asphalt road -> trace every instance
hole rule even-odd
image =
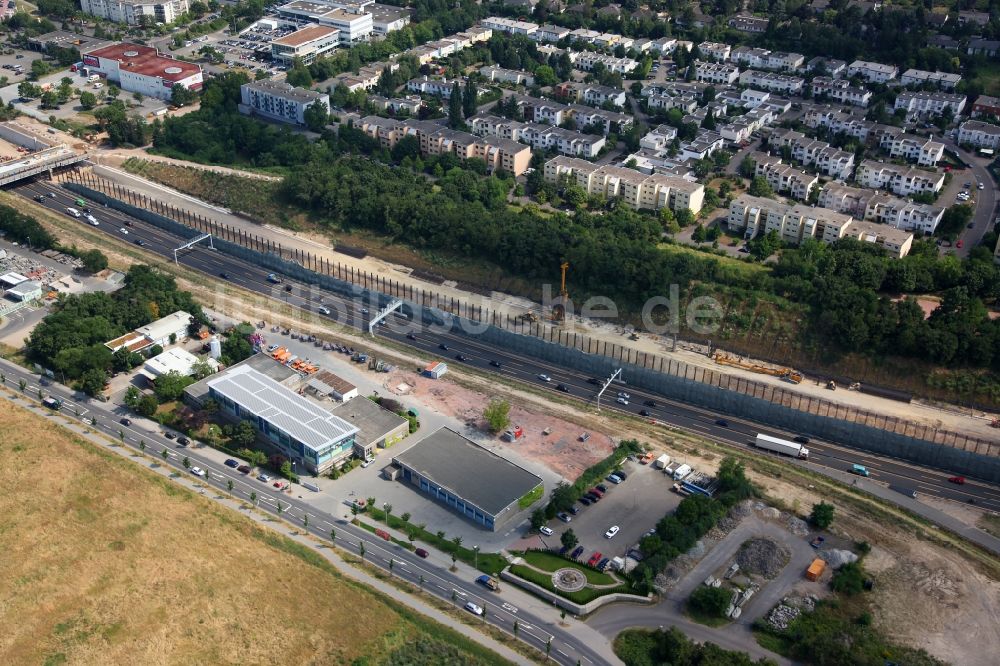
[[[973,189],[976,182],[985,184],[985,188],[981,190],[971,190],[976,197],[976,205],[972,223],[974,228],[962,230],[959,236],[963,241],[963,248],[952,247],[948,249],[955,252],[958,257],[967,257],[973,248],[979,244],[984,236],[992,227],[996,209],[997,197],[997,185],[988,170],[979,164],[975,157],[960,149],[950,138],[941,138],[948,150],[958,154],[963,161],[968,164],[974,175]]]
[[[377,335],[414,348],[430,357],[533,384],[538,388],[575,397],[589,404],[595,404],[597,387],[588,375],[492,346],[465,334],[419,327],[399,314],[387,318],[386,325],[375,328]],[[841,472],[855,464],[865,465],[874,480],[892,485],[914,488],[918,493],[963,502],[973,501],[978,507],[1000,511],[1000,490],[990,484],[970,478],[961,486],[947,482],[954,475],[946,471],[923,467],[893,458],[878,456],[830,442],[814,440],[809,443],[810,463]],[[210,249],[202,243],[179,254],[179,262],[218,279],[224,273],[229,282],[253,291],[282,298],[289,304],[313,313],[321,306],[332,309],[330,318],[366,331],[369,309],[374,313],[374,306],[285,279],[281,286],[267,282],[267,270]],[[717,441],[750,449],[757,432],[790,439],[797,433],[784,432],[749,420],[726,417],[724,426],[718,414],[620,383],[615,383],[604,393],[599,406],[692,432]],[[145,243],[144,249],[172,259],[173,249],[184,242],[171,234],[114,210],[95,205],[94,214],[101,223],[97,228],[109,234]],[[17,186],[14,192],[29,197],[46,194],[43,205],[61,211],[75,203],[76,195],[43,180]],[[623,389],[630,394],[629,405],[616,404],[616,393]],[[551,381],[540,380],[540,373],[549,376]],[[794,460],[782,458],[789,464],[799,464]],[[776,455],[754,450],[758,455]],[[129,230],[128,236],[122,235],[120,229]]]
[[[0,359],[6,386],[18,389],[20,380],[25,382],[24,394],[37,398],[39,389],[47,396],[64,400],[60,412],[67,416],[76,416],[93,428],[139,451],[143,441],[147,455],[162,457],[162,451],[168,452],[163,461],[183,474],[191,473],[182,463],[186,456],[191,466],[201,468],[207,475],[200,480],[225,493],[231,481],[233,496],[251,503],[251,493],[255,493],[258,508],[298,523],[308,514],[308,531],[328,541],[332,529],[336,530],[335,543],[339,547],[360,557],[359,543],[364,542],[364,559],[401,578],[461,607],[469,600],[486,609],[485,620],[512,635],[514,620],[519,623],[517,638],[545,653],[547,643],[551,640],[551,659],[562,664],[599,664],[606,661],[600,654],[557,624],[504,601],[503,592],[493,593],[472,581],[465,580],[445,569],[434,566],[403,548],[382,540],[371,533],[331,514],[319,511],[293,495],[282,493],[269,484],[251,478],[201,455],[199,448],[182,447],[159,432],[151,432],[120,422],[127,412],[113,405],[86,398],[78,398],[75,392],[57,383],[44,380],[11,362]]]

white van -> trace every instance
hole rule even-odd
[[[88,82],[93,83],[98,81],[102,78],[99,75],[95,74],[94,75],[90,75],[87,79]]]
[[[66,212],[70,215],[76,218],[80,218],[81,217],[81,213],[76,209],[71,207],[67,207]]]
[[[98,90],[102,88],[103,88],[103,83],[99,82],[93,84],[93,89]]]

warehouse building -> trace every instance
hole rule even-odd
[[[184,311],[178,311],[105,343],[105,346],[113,352],[125,347],[132,352],[137,352],[156,345],[163,347],[188,337],[188,331],[193,319],[192,315]]]
[[[329,412],[266,375],[247,365],[238,365],[207,381],[209,396],[216,400],[223,412],[239,420],[247,420],[286,457],[297,465],[296,470],[322,474],[352,455],[358,428]]]
[[[181,85],[189,90],[200,91],[203,85],[202,69],[198,65],[161,55],[155,48],[127,43],[120,43],[90,51],[83,55],[83,63],[93,74],[97,74],[118,85],[122,90],[164,100],[171,100],[173,85]]]
[[[341,42],[340,30],[333,26],[310,25],[291,34],[271,41],[271,51],[273,59],[285,65],[291,65],[297,57],[305,64],[309,64],[317,58],[338,47]]]
[[[542,485],[542,479],[525,469],[489,451],[450,429],[442,427],[393,459],[394,467],[391,476],[413,486],[467,519],[492,531],[496,531],[519,514],[518,500]]]
[[[181,348],[177,347],[166,351],[146,361],[140,373],[152,381],[159,377],[174,372],[182,376],[191,376],[194,372],[195,366],[202,361],[196,356]],[[217,371],[219,366],[218,362],[207,356],[204,360]]]
[[[334,408],[332,413],[356,427],[358,431],[355,437],[355,454],[362,459],[371,459],[375,454],[377,449],[387,448],[403,440],[409,433],[409,420],[389,411],[367,397],[355,397]]]

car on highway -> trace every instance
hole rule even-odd
[[[984,183],[980,182],[978,182],[977,185],[977,189],[982,190],[986,189]]]
[[[177,441],[178,445],[184,447],[190,444],[190,440],[186,437],[185,436],[182,436],[178,437],[176,441]]]
[[[651,400],[647,400],[643,403],[646,407],[650,407],[655,408],[657,405],[655,401]]]
[[[573,559],[577,559],[584,551],[584,546],[577,546],[569,556]]]
[[[173,440],[177,436],[172,432],[168,431],[164,433],[164,437],[169,440]]]
[[[134,242],[136,245],[141,246],[139,247],[145,246],[145,242],[141,239],[135,239]]]
[[[550,382],[552,381],[550,376],[546,374],[543,373],[538,375],[537,376],[538,379],[544,382]]]
[[[620,526],[614,525],[609,528],[605,533],[605,538],[610,539],[617,535],[620,530]]]
[[[588,378],[587,382],[590,384],[595,385],[597,385],[601,382],[596,378],[590,377],[592,378]]]
[[[119,229],[119,232],[124,235],[128,235],[129,231],[125,228],[123,227]],[[95,225],[97,224],[97,220],[95,219],[91,219],[91,223]]]
[[[572,516],[565,512],[560,512],[556,515],[562,522],[568,523],[572,521]]]
[[[489,365],[493,367],[500,368],[502,367],[502,363],[500,361],[494,360],[489,360]]]
[[[421,548],[417,548],[414,552],[417,556],[425,559],[429,556],[429,552],[425,549]]]
[[[470,361],[469,357],[468,357],[463,354],[457,354],[455,357],[457,361],[464,362],[468,362]]]
[[[539,528],[539,532],[544,535],[546,536],[550,536],[554,533],[552,529],[547,526],[543,526]]]
[[[792,438],[794,442],[806,445],[810,443],[810,438],[808,437],[799,435]]]
[[[966,481],[965,477],[961,476],[953,476],[948,479],[949,482],[959,485],[965,485]]]
[[[41,195],[37,195],[33,197],[34,201],[41,203],[45,201],[45,196]]]
[[[324,306],[320,306],[317,308],[317,312],[322,315],[329,316],[331,312],[330,309]]]
[[[438,348],[442,350],[447,351],[449,350],[449,348],[446,344],[442,343],[441,342],[438,346]]]
[[[639,414],[642,416],[647,417],[651,416],[651,412],[648,410],[644,409],[639,411]]]
[[[126,418],[122,418],[121,420],[120,418],[120,423],[125,426],[130,426],[132,422],[131,421],[130,419]]]
[[[290,292],[293,290],[293,286],[291,284],[287,284],[284,289],[286,292]]]
[[[76,218],[80,218],[81,214],[77,209],[70,207],[65,208],[67,214]]]
[[[225,461],[224,464],[228,467],[236,469],[240,465],[238,461],[230,458]]]
[[[236,470],[244,474],[249,474],[251,470],[251,466],[243,464],[245,465],[240,465]]]
[[[559,384],[556,386],[556,390],[561,391],[559,392],[569,393],[570,391],[568,387],[564,384]]]
[[[417,339],[415,335],[411,332],[412,333],[407,333],[406,338],[410,340],[415,340]]]
[[[271,477],[265,473],[260,473],[257,478],[262,482],[266,483],[270,481]]]
[[[727,420],[723,419],[717,419],[715,422],[716,425],[727,428],[729,427],[729,424]]]
[[[191,468],[190,472],[195,475],[200,477],[204,477],[206,476],[206,472],[199,467],[196,466]]]
[[[369,314],[369,310],[366,308],[360,308],[359,312],[361,313],[359,314],[365,315]]]
[[[471,601],[469,601],[464,605],[465,610],[478,616],[482,616],[484,611],[483,612],[483,608]]]
[[[229,280],[229,276],[228,273],[224,272],[220,272],[219,275],[219,277],[225,280]]]
[[[870,474],[866,467],[858,464],[853,464],[851,468],[847,471],[860,476],[869,477]]]
[[[599,563],[603,556],[601,552],[594,552],[587,562],[588,566],[595,567]]]
[[[628,405],[629,403],[628,399],[623,397],[618,397],[616,401],[618,403],[624,405]]]
[[[623,398],[627,400],[631,399],[631,395],[625,392],[618,392],[617,396],[620,398]]]

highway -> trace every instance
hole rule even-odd
[[[362,541],[365,560],[422,589],[460,607],[470,600],[486,610],[484,620],[513,636],[514,622],[518,621],[517,638],[544,654],[550,641],[550,658],[557,663],[569,665],[606,663],[607,659],[557,623],[537,616],[508,602],[501,591],[494,593],[445,569],[431,565],[406,549],[381,539],[369,532],[333,515],[320,511],[290,494],[281,493],[268,483],[263,483],[201,455],[198,448],[182,447],[160,434],[120,423],[127,411],[111,404],[89,399],[57,383],[44,380],[11,362],[0,358],[0,366],[6,387],[19,391],[21,380],[25,383],[23,394],[36,398],[42,390],[46,396],[64,400],[60,412],[132,448],[162,460],[182,474],[192,474],[182,463],[186,456],[191,466],[201,468],[207,475],[200,480],[226,494],[232,482],[232,496],[250,503],[255,500],[258,508],[300,525],[314,535],[329,541],[331,530],[335,530],[334,544],[359,558]],[[308,514],[308,526],[301,525]]]
[[[469,335],[419,327],[397,313],[376,329],[378,335],[418,350],[426,357],[438,358],[453,365],[462,364],[487,374],[494,373],[594,405],[597,387],[593,383],[597,378],[482,343]],[[875,481],[914,489],[921,495],[935,496],[961,502],[972,502],[985,509],[1000,510],[1000,489],[969,477],[965,485],[950,484],[951,473],[865,452],[829,442],[813,440],[808,445],[811,463],[843,472],[854,464],[864,465]],[[369,304],[353,301],[311,286],[284,279],[280,286],[267,282],[267,270],[212,250],[203,243],[179,254],[179,263],[252,291],[273,296],[315,315],[319,306],[331,309],[330,319],[367,331]],[[601,408],[621,412],[747,449],[758,432],[788,439],[796,435],[746,420],[730,418],[618,382],[608,388],[601,400]],[[173,259],[173,249],[184,242],[171,234],[112,209],[94,205],[94,214],[100,222],[98,229],[127,241],[143,240],[145,250]],[[74,206],[75,194],[48,182],[36,181],[16,187],[13,191],[25,197],[43,196],[42,205],[64,213],[66,206]],[[615,403],[618,391],[630,393],[628,406]],[[537,378],[541,373],[552,378],[548,383]],[[560,384],[566,392],[556,391]],[[344,344],[358,345],[347,339]],[[770,455],[754,449],[759,455]]]

